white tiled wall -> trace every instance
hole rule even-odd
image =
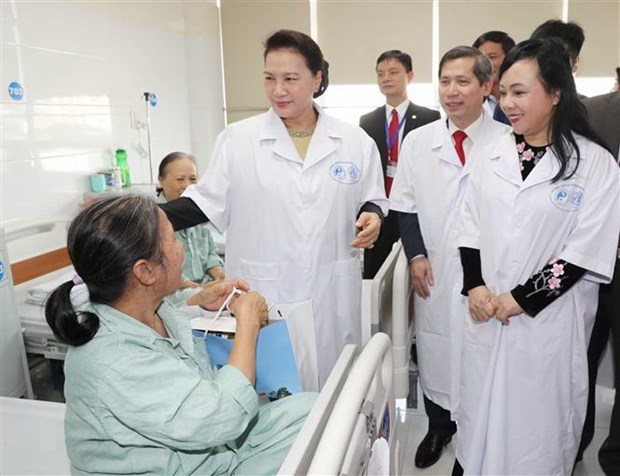
[[[127,149],[133,183],[150,182],[147,131],[139,126],[146,122],[145,91],[156,93],[157,107],[150,107],[151,137],[155,180],[157,164],[169,151],[178,150],[193,152],[199,161],[199,172],[205,169],[217,134],[224,126],[219,20],[219,13],[215,1],[196,2],[67,2],[3,0],[0,4],[2,21],[1,86],[0,222],[9,223],[18,220],[73,214],[84,192],[88,190],[88,175],[110,164],[113,150],[120,147]],[[9,95],[7,86],[14,81],[21,83],[25,92],[23,100],[14,102]]]

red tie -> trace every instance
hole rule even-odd
[[[467,134],[462,130],[458,130],[453,133],[453,137],[455,141],[455,148],[458,156],[462,165],[465,165],[465,154],[463,146],[463,141],[467,138]]]
[[[395,167],[398,160],[398,146],[399,120],[397,110],[394,108],[391,115],[391,119],[388,132],[389,135],[388,146],[393,139],[393,143],[388,151],[388,167]],[[389,197],[393,180],[393,175],[388,174],[386,177],[386,195]]]

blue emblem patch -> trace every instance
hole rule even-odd
[[[361,173],[358,167],[354,163],[350,162],[335,162],[331,167],[329,171],[332,178],[336,181],[343,184],[353,184],[359,181],[361,177]]]
[[[572,184],[573,185],[562,185],[555,188],[551,191],[550,198],[552,203],[561,210],[567,212],[573,212],[579,209],[583,195],[583,189],[581,186]]]

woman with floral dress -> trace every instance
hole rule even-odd
[[[612,157],[589,126],[584,107],[578,99],[568,57],[559,41],[526,40],[510,51],[500,70],[501,107],[512,123],[514,133],[506,135],[486,160],[478,160],[470,178],[462,209],[460,248],[471,317],[466,319],[460,385],[461,408],[458,424],[456,474],[530,474],[563,475],[572,471],[584,421],[588,393],[587,346],[597,306],[598,287],[611,279],[620,224],[620,172]]]

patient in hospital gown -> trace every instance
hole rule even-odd
[[[276,474],[314,402],[316,394],[298,394],[261,406],[254,388],[256,335],[268,316],[264,298],[252,291],[242,295],[230,304],[237,317],[237,333],[228,364],[218,371],[209,364],[203,341],[192,336],[187,318],[164,298],[181,283],[182,249],[168,221],[151,199],[125,195],[97,201],[78,215],[69,229],[68,250],[80,279],[63,283],[51,296],[45,309],[48,322],[59,339],[74,345],[68,352],[65,365],[65,393],[67,404],[65,422],[66,444],[73,474]],[[203,307],[216,310],[235,287],[247,290],[247,284],[242,281],[219,281],[208,286],[199,296]]]

